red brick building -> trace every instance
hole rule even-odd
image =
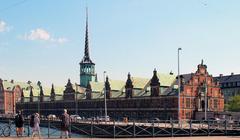
[[[181,75],[180,79],[181,81],[181,93],[180,104],[181,108],[180,113],[182,119],[191,119],[189,118],[201,119],[205,117],[205,108],[207,113],[207,115],[208,119],[209,118],[213,117],[219,113],[224,111],[224,97],[222,92],[221,91],[220,86],[218,81],[214,81],[214,80],[213,76],[208,74],[207,70],[207,66],[203,64],[203,60],[202,63],[198,65],[198,70],[194,73],[189,74]]]
[[[16,111],[16,102],[20,101],[21,97],[21,95],[22,91],[20,86],[19,85],[15,85],[13,80],[9,82],[7,81],[3,81],[1,78],[0,81],[0,114],[14,114]]]
[[[120,119],[126,116],[130,119],[135,119],[144,120],[152,118],[167,119],[178,119],[178,79],[175,79],[175,75],[169,75],[174,78],[170,81],[168,76],[164,78],[164,75],[159,75],[155,69],[152,78],[143,83],[142,80],[135,80],[129,74],[126,82],[115,82],[111,81],[107,78],[105,84],[97,82],[90,82],[86,89],[83,93],[79,93],[73,89],[69,79],[62,99],[58,100],[44,100],[40,101],[40,113],[44,115],[53,114],[58,115],[62,113],[63,108],[68,109],[70,114],[78,114],[85,117],[91,117],[102,116],[104,111],[104,93],[106,94],[107,100],[108,115],[114,119]],[[224,110],[224,98],[217,81],[214,81],[212,76],[207,71],[207,66],[202,63],[199,64],[195,73],[185,74],[180,76],[180,80],[181,84],[180,89],[181,92],[180,97],[180,119],[198,119],[202,120],[205,116],[205,111],[206,109],[207,118],[213,118]],[[23,110],[25,114],[30,114],[36,112],[38,105],[38,101],[22,102],[17,104],[17,108]],[[142,88],[136,85],[141,84]],[[172,83],[166,84],[167,81]],[[105,88],[105,92],[101,90]]]

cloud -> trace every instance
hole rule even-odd
[[[25,38],[25,39],[30,40],[49,40],[50,39],[50,35],[46,30],[42,29],[35,29],[37,30],[33,30],[27,35],[26,33]]]
[[[5,22],[1,20],[0,21],[0,32],[10,31],[8,30],[11,29],[7,26],[6,22]]]
[[[44,29],[40,28],[39,28],[32,30],[28,33],[23,36],[22,38],[26,40],[33,40],[31,41],[35,40],[46,41],[48,42],[59,43],[61,44],[67,42],[68,40],[67,38],[61,37],[56,38],[52,37],[50,33]]]

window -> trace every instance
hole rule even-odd
[[[240,86],[240,82],[237,82],[237,86]]]
[[[191,98],[186,98],[186,108],[191,108],[190,99]]]
[[[182,100],[182,107],[185,108],[184,99],[183,97]]]
[[[235,87],[236,86],[236,82],[232,82],[234,83],[231,85]]]
[[[225,82],[224,87],[227,87],[229,85],[226,83]]]
[[[216,99],[214,99],[214,109],[217,109],[218,107],[218,100]]]
[[[191,112],[186,112],[185,115],[186,119],[191,119]]]

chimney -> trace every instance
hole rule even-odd
[[[220,74],[219,77],[222,77],[223,75],[224,74]]]
[[[232,71],[231,76],[235,74],[233,73]]]

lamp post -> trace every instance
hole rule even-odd
[[[204,104],[205,107],[204,110],[205,118],[205,122],[208,118],[207,117],[207,112],[208,104],[207,95],[208,91],[207,86],[207,73],[205,73],[205,82],[206,80],[205,84],[205,88],[204,86],[205,90],[205,98],[204,96],[205,100],[204,98],[205,102],[205,106]]]
[[[40,93],[38,93],[38,114],[40,114]]]
[[[75,94],[75,114],[78,115],[78,104],[77,91]]]
[[[181,93],[180,89],[181,91],[180,86],[180,63],[179,54],[181,49],[182,51],[182,48],[178,48],[178,121],[180,122],[181,117],[180,116],[180,91]]]
[[[78,92],[77,94],[78,90],[78,86],[76,82],[75,84],[76,88],[75,95],[75,114],[78,115]]]
[[[107,120],[107,110],[106,97],[106,92],[105,81],[105,77],[106,71],[103,72],[104,84],[104,97],[105,111],[105,123]]]

